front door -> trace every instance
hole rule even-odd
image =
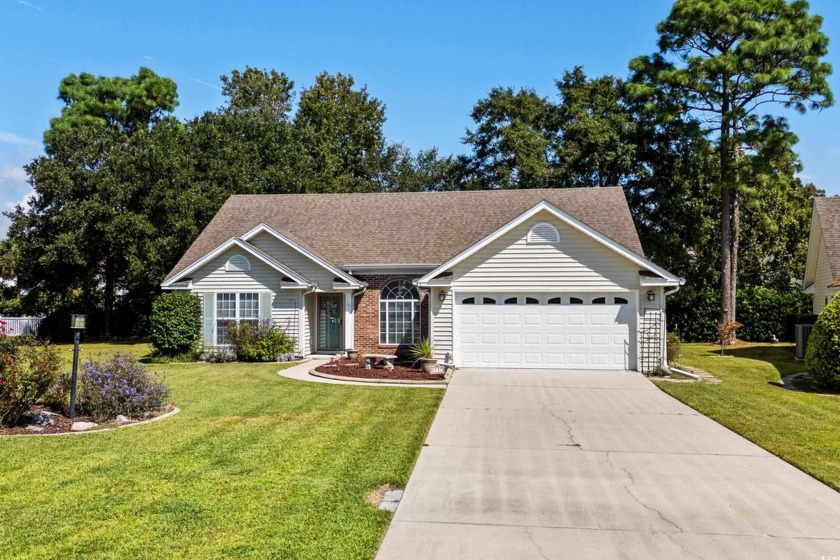
[[[339,294],[319,294],[318,299],[318,337],[317,350],[322,351],[338,351],[342,350],[341,340],[342,336],[342,296]]]

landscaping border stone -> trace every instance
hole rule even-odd
[[[22,437],[26,438],[35,437],[50,437],[71,436],[112,431],[120,429],[143,425],[158,421],[173,416],[181,411],[179,407],[175,407],[170,411],[156,417],[133,423],[107,427],[98,429],[82,431],[71,431],[59,433],[51,433],[45,434],[35,432],[31,434],[16,434],[0,435],[0,438],[18,438]]]

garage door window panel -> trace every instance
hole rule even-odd
[[[389,345],[412,344],[420,339],[420,303],[419,294],[412,284],[403,280],[399,280],[387,284],[380,294],[380,344]]]

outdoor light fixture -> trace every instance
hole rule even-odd
[[[440,302],[444,302],[446,298],[446,291],[441,290],[439,293],[438,297]]]
[[[655,301],[655,292],[652,290],[651,290],[647,292],[647,300],[651,302]]]
[[[78,314],[72,314],[70,327],[74,332],[74,344],[71,383],[70,405],[69,414],[70,419],[75,419],[75,407],[77,379],[78,363],[80,336],[82,330],[86,329],[86,315]]]
[[[71,317],[71,329],[78,330],[84,330],[86,327],[86,315],[74,314]]]

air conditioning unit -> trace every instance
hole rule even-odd
[[[795,337],[796,343],[795,356],[799,361],[804,359],[808,341],[811,331],[813,328],[813,324],[795,324]]]

